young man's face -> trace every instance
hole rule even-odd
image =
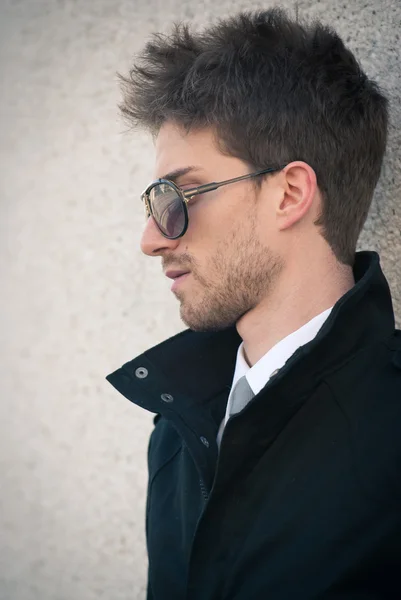
[[[280,256],[274,212],[274,205],[281,191],[273,175],[263,183],[261,191],[257,192],[252,180],[237,182],[193,198],[188,204],[189,226],[184,236],[175,240],[163,237],[151,216],[147,222],[141,241],[141,250],[149,256],[161,256],[163,271],[178,270],[190,271],[188,275],[177,281],[174,293],[180,302],[180,314],[183,321],[188,327],[196,331],[220,330],[232,326],[246,313],[258,305],[268,294],[283,267],[283,260]],[[245,163],[239,159],[223,155],[218,149],[212,131],[204,130],[186,134],[182,129],[171,123],[165,123],[161,129],[156,142],[156,156],[155,179],[177,169],[193,166],[199,169],[183,176],[175,182],[178,186],[187,189],[199,185],[233,178],[249,173]]]

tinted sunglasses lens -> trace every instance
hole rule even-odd
[[[157,185],[150,190],[149,197],[152,213],[155,220],[162,233],[169,237],[175,237],[180,235],[184,229],[185,225],[185,213],[182,201],[174,188],[168,184],[163,183]]]

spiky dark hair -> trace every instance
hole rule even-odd
[[[374,190],[379,177],[386,144],[388,116],[387,99],[377,85],[366,76],[356,59],[333,29],[318,22],[305,23],[293,20],[282,10],[276,9],[239,13],[195,34],[187,24],[176,24],[169,35],[155,34],[137,58],[127,77],[119,75],[125,99],[119,107],[126,120],[134,127],[142,126],[155,136],[164,122],[173,120],[188,130],[209,127],[214,129],[224,151],[245,161],[251,168],[258,169],[295,160],[305,161],[315,170],[323,201],[322,213],[317,223],[339,261],[352,265],[357,241],[368,214]]]

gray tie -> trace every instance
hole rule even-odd
[[[244,375],[238,381],[235,386],[233,390],[231,399],[232,401],[231,408],[229,416],[232,414],[240,412],[248,403],[255,395],[249,385]],[[220,425],[217,437],[217,443],[219,449],[223,433],[225,424],[225,419],[224,417]]]
[[[255,395],[252,390],[245,376],[242,376],[237,382],[233,391],[231,401],[232,401],[230,414],[234,414],[240,412],[249,402]]]

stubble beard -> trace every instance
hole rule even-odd
[[[266,297],[272,289],[283,268],[283,263],[282,259],[258,240],[256,234],[256,225],[254,221],[246,234],[234,230],[229,237],[219,245],[204,269],[208,276],[205,276],[196,269],[190,273],[194,280],[191,284],[192,289],[177,291],[177,297],[180,301],[180,318],[192,331],[208,332],[224,330],[235,325],[241,317],[254,308]]]

